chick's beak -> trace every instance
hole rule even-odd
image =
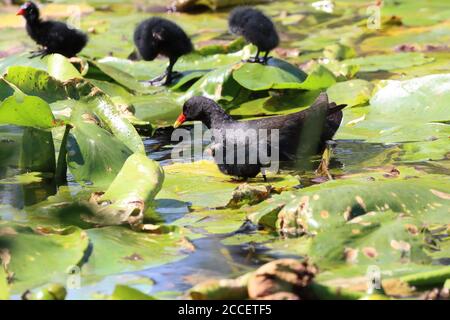
[[[177,119],[173,126],[175,128],[177,128],[181,126],[186,120],[186,116],[184,114],[180,114],[180,115]]]
[[[17,16],[21,16],[25,15],[26,11],[24,8],[20,8],[18,12],[16,14]]]

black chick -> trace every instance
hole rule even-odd
[[[176,62],[180,57],[193,51],[193,46],[190,39],[181,27],[170,21],[162,18],[154,17],[141,22],[137,27],[134,34],[134,41],[140,55],[144,60],[149,61],[153,60],[160,54],[169,58],[169,65],[163,74],[148,82],[152,85],[169,85],[176,75],[173,71],[173,68]],[[161,81],[166,78],[165,82]]]
[[[244,37],[249,42],[253,44],[257,47],[257,53],[255,57],[246,61],[266,64],[269,58],[268,56],[271,50],[275,49],[279,43],[279,37],[273,22],[265,15],[261,11],[248,7],[238,7],[232,11],[229,17],[229,28],[231,33]],[[260,59],[259,56],[261,52],[265,52],[264,58]]]
[[[343,118],[342,109],[347,105],[337,105],[333,103],[329,103],[327,93],[322,93],[316,100],[310,108],[296,113],[247,121],[236,121],[230,116],[214,101],[204,97],[193,97],[184,104],[182,113],[174,125],[175,129],[186,121],[202,121],[205,126],[214,130],[213,134],[215,138],[219,135],[219,139],[214,145],[212,149],[215,154],[215,159],[220,170],[226,174],[243,178],[252,178],[258,175],[264,167],[269,165],[268,161],[259,157],[259,148],[264,147],[278,153],[278,161],[293,161],[301,155],[312,155],[322,152],[326,146],[326,141],[331,140],[338,129]],[[248,137],[249,129],[257,133],[257,145],[251,145],[248,140],[242,140],[244,136]],[[271,141],[271,134],[272,130],[278,130],[278,141]],[[236,161],[239,149],[245,151],[241,155],[241,162]],[[233,155],[232,159],[225,159],[230,150]],[[260,130],[265,130],[267,134],[263,135]],[[274,155],[269,153],[268,156],[273,159]],[[234,155],[229,148],[231,147],[235,151]]]
[[[39,45],[44,48],[33,52],[31,58],[39,56],[43,57],[47,55],[57,53],[69,58],[76,56],[86,45],[88,41],[88,38],[86,34],[78,30],[73,28],[62,22],[54,21],[42,21],[40,18],[40,12],[36,4],[32,2],[27,2],[22,5],[16,15],[22,15],[26,20],[26,30],[30,37]]]

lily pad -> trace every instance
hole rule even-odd
[[[133,153],[129,148],[110,133],[98,126],[92,113],[84,109],[80,108],[72,116],[72,123],[74,127],[70,132],[67,142],[67,158],[68,168],[78,182],[83,183],[94,184],[98,186],[108,186],[114,179],[129,156]]]
[[[94,216],[88,217],[89,220],[101,225],[112,225],[129,224],[136,227],[143,224],[144,213],[151,204],[157,194],[160,190],[164,180],[164,172],[157,162],[149,159],[144,155],[140,154],[132,154],[125,162],[122,168],[107,190],[103,193],[95,198]],[[133,180],[133,185],[128,184]]]
[[[425,64],[433,61],[433,58],[429,58],[421,53],[412,52],[410,53],[399,53],[384,55],[375,55],[366,57],[362,57],[349,59],[342,61],[342,66],[358,66],[360,72],[364,72],[387,71],[415,66]]]
[[[394,115],[402,121],[413,122],[426,122],[437,121],[444,122],[450,120],[450,114],[448,106],[446,102],[450,99],[450,74],[438,74],[421,77],[403,81],[386,81],[380,90],[371,98],[370,103],[374,112],[380,116]]]
[[[0,124],[7,124],[21,126],[32,127],[40,129],[48,129],[56,125],[55,119],[49,105],[45,101],[40,98],[26,95],[19,91],[15,91],[14,95],[4,100],[0,105]]]
[[[255,91],[274,89],[295,89],[299,87],[299,84],[305,81],[307,77],[305,73],[296,67],[279,59],[273,58],[269,60],[267,65],[262,65],[258,63],[246,63],[236,66],[232,77],[242,86],[250,90]]]
[[[350,107],[358,105],[362,105],[367,103],[371,97],[374,86],[373,84],[365,80],[359,79],[354,79],[343,82],[337,83],[333,85],[327,89],[327,93],[329,96],[330,100],[338,104],[346,104]]]
[[[4,250],[8,250],[10,254],[10,261],[7,265],[7,270],[14,273],[14,277],[12,291],[18,293],[23,292],[25,289],[38,286],[50,281],[65,281],[68,275],[69,269],[81,264],[89,243],[89,240],[85,232],[78,228],[74,227],[60,230],[46,229],[34,229],[24,226],[16,224],[1,224],[0,229],[5,231],[0,234],[0,247]]]
[[[83,266],[83,275],[96,277],[104,275],[134,271],[152,267],[179,260],[187,256],[183,250],[182,241],[184,237],[178,230],[172,233],[156,235],[152,234],[135,232],[123,227],[114,226],[87,230],[89,238],[93,244],[93,251],[89,259],[87,264]]]
[[[67,58],[58,54],[54,54],[49,56],[47,61],[48,65],[48,71],[49,75],[56,79],[60,81],[65,81],[76,78],[80,79],[82,77],[78,70],[73,66]]]

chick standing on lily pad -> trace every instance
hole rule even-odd
[[[257,52],[255,58],[251,58],[246,62],[250,62],[266,64],[269,58],[269,53],[279,45],[279,37],[273,22],[259,10],[248,7],[238,7],[231,12],[229,19],[229,28],[231,33],[242,36],[250,43],[254,44],[257,48]],[[258,57],[263,51],[265,54],[263,58]]]
[[[21,6],[17,14],[23,16],[26,20],[26,30],[30,37],[39,45],[43,47],[43,49],[33,52],[31,58],[40,56],[43,57],[47,55],[57,53],[69,58],[76,56],[86,45],[88,41],[88,38],[86,34],[62,22],[56,21],[41,21],[39,9],[35,3],[31,2],[27,2]]]
[[[162,18],[154,17],[141,22],[136,29],[134,35],[134,41],[140,56],[147,61],[152,61],[160,54],[169,58],[169,65],[163,74],[149,81],[149,85],[170,85],[176,74],[172,71],[176,62],[180,57],[193,51],[193,46],[190,39],[181,27],[170,21]]]

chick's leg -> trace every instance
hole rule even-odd
[[[167,69],[164,73],[152,79],[147,81],[143,81],[143,83],[145,83],[149,85],[156,86],[167,76]]]
[[[269,55],[270,51],[267,51],[264,56],[261,60],[260,62],[263,64],[267,64],[269,59],[272,57],[269,57]]]
[[[42,59],[46,56],[50,54],[47,49],[48,48],[40,48],[40,49],[32,51],[30,53],[29,59],[34,59],[32,58],[40,57]]]
[[[256,54],[255,57],[250,58],[246,60],[244,60],[244,62],[255,63],[260,63],[260,57],[259,59],[260,53],[260,49],[258,49]]]
[[[150,80],[150,84],[153,86],[157,86],[170,85],[174,79],[180,75],[179,73],[173,71],[173,68],[177,60],[178,59],[170,59],[169,65],[164,73],[160,76],[154,79]],[[166,79],[165,80],[165,81],[162,80]]]

